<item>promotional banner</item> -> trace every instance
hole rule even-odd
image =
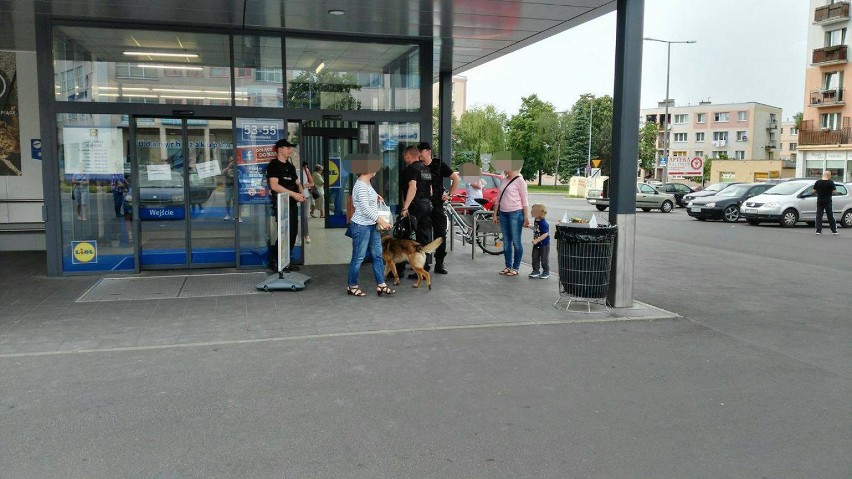
[[[699,157],[690,158],[688,157],[669,157],[667,166],[669,177],[683,177],[702,176],[703,174],[704,160]]]
[[[273,148],[276,141],[285,137],[286,133],[283,120],[271,119],[255,119],[237,118],[237,179],[239,204],[266,204],[269,200],[270,193],[265,178],[267,165],[275,156]]]
[[[18,107],[18,97],[16,85],[16,60],[14,52],[0,51],[0,176],[22,176],[20,145]]]
[[[65,166],[65,174],[74,174],[103,175],[108,177],[114,174],[124,174],[123,132],[119,129],[112,128],[64,127],[63,132],[63,139]]]

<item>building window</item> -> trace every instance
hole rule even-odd
[[[706,113],[698,113],[697,116],[696,122],[699,123],[706,123],[707,115]]]
[[[799,131],[797,130],[799,129],[794,127],[790,129],[790,135],[798,135]]]
[[[186,72],[186,77],[204,78],[204,71],[205,70],[202,69],[198,70],[187,70]]]
[[[713,141],[727,141],[728,139],[728,133],[727,131],[723,131],[721,132],[713,132]]]
[[[845,28],[829,31],[825,33],[825,47],[828,47],[841,45],[845,45],[846,41],[846,35],[847,29]]]
[[[830,130],[834,130],[839,129],[840,119],[840,113],[828,113],[820,115],[820,124],[821,128]]]
[[[796,151],[797,149],[797,143],[790,143],[789,146],[789,151]]]
[[[729,122],[730,120],[730,113],[726,112],[722,113],[715,113],[714,116],[714,121],[719,122]]]
[[[257,68],[255,71],[255,79],[257,82],[272,83],[283,83],[283,70],[279,68]]]
[[[740,160],[744,160],[745,158],[745,151],[740,150],[736,150],[738,151],[735,151],[735,159]]]
[[[748,119],[748,112],[746,111],[739,111],[738,114],[738,121],[742,122],[743,121],[747,121]]]
[[[228,78],[229,68],[225,67],[210,67],[210,78]]]
[[[135,79],[158,79],[158,73],[156,68],[143,68],[126,63],[115,63],[115,74],[116,78]]]
[[[705,132],[696,132],[695,142],[703,142],[705,139]]]
[[[674,117],[674,123],[677,124],[683,124],[687,123],[688,119],[688,115],[686,114],[675,114]]]
[[[737,141],[741,142],[748,141],[747,132],[745,131],[738,131],[736,132],[737,136]]]
[[[178,69],[167,68],[165,69],[164,70],[164,75],[170,77],[183,77],[183,71]]]
[[[674,142],[686,142],[688,134],[686,133],[675,133],[674,136]]]
[[[727,151],[723,150],[716,150],[718,151],[713,151],[711,154],[711,158],[717,159],[722,158],[726,158],[727,156]]]
[[[687,156],[687,152],[685,151],[675,151],[670,154],[670,157],[685,157]]]
[[[704,157],[704,152],[702,151],[695,151],[694,153],[696,157]]]

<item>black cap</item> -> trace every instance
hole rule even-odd
[[[421,142],[417,144],[417,147],[418,151],[431,150],[433,150],[428,142]]]
[[[281,139],[277,141],[276,142],[274,146],[274,151],[276,151],[281,147],[292,147],[296,145],[291,144],[288,140],[284,139]]]

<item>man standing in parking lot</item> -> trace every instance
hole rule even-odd
[[[823,214],[827,214],[829,225],[834,236],[838,234],[836,222],[833,213],[832,196],[838,194],[835,184],[831,179],[831,175],[830,171],[825,171],[821,180],[816,181],[812,190],[817,196],[816,222],[816,235],[821,235]]]

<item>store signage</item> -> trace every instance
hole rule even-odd
[[[140,219],[145,220],[179,220],[185,218],[185,210],[183,206],[174,206],[170,207],[139,207],[140,215]]]
[[[283,120],[267,119],[237,118],[237,179],[239,204],[268,204],[270,194],[266,180],[266,168],[269,162],[276,157],[273,147],[275,142],[283,137],[286,133]]]
[[[92,240],[92,241],[71,241],[72,257],[72,264],[80,264],[97,263],[97,241]]]
[[[667,166],[669,175],[674,176],[686,177],[693,176],[702,176],[703,172],[704,160],[699,157],[690,158],[688,157],[670,157]]]

